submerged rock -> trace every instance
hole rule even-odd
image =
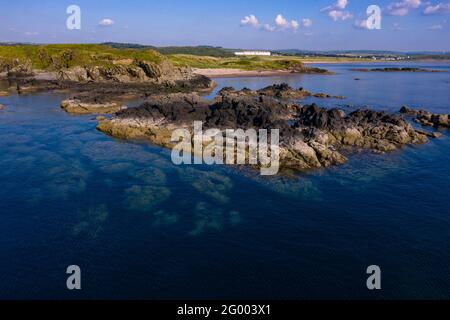
[[[83,235],[94,239],[98,237],[102,233],[104,229],[104,225],[108,219],[109,213],[106,205],[103,204],[98,206],[87,209],[80,213],[80,219],[83,220],[72,227],[72,234],[75,236],[79,236]]]
[[[4,105],[0,104],[0,110],[4,110],[6,107]]]
[[[126,198],[124,202],[124,207],[128,210],[138,211],[143,212],[147,212],[151,211],[154,207],[165,201],[169,198],[171,193],[169,188],[158,186],[143,186],[135,185],[125,190],[125,194]]]

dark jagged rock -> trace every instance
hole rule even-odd
[[[444,127],[450,127],[450,116],[447,114],[432,114],[431,112],[424,110],[418,110],[412,109],[404,106],[400,109],[400,113],[415,117],[415,121],[425,126]]]
[[[327,110],[316,105],[300,106],[276,98],[279,92],[285,92],[291,90],[285,86],[275,85],[262,90],[245,93],[229,88],[222,88],[214,102],[210,103],[193,94],[178,94],[153,96],[140,107],[119,111],[111,119],[99,122],[98,129],[110,135],[123,138],[146,138],[157,144],[170,148],[174,145],[170,140],[172,131],[179,128],[192,129],[193,121],[202,121],[204,129],[217,128],[223,132],[226,129],[280,129],[280,159],[282,167],[299,170],[304,170],[329,166],[344,163],[347,159],[339,150],[352,147],[380,152],[395,150],[407,144],[427,142],[426,135],[415,130],[401,116],[370,110],[358,110],[347,115],[344,111],[337,109]]]
[[[275,84],[259,90],[256,92],[260,95],[268,96],[272,97],[281,98],[288,98],[301,99],[303,98],[311,95],[311,93],[307,91],[302,88],[296,89],[298,90],[291,88],[287,83],[283,83],[281,84]]]
[[[257,96],[265,96],[272,97],[280,99],[303,99],[311,96],[319,98],[326,98],[345,99],[341,96],[334,96],[329,94],[323,93],[319,93],[313,94],[303,88],[295,89],[291,87],[286,83],[282,83],[280,84],[275,84],[256,91],[253,91],[247,88],[238,91],[231,87],[225,87],[218,92],[219,96],[223,96],[228,94],[232,94],[248,96],[250,95]]]

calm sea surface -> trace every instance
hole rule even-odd
[[[255,172],[222,166],[174,166],[168,151],[145,143],[118,141],[97,131],[94,116],[70,116],[58,107],[63,95],[41,94],[39,95],[0,97],[0,103],[7,107],[0,114],[0,298],[355,298],[450,298],[450,132],[442,131],[444,136],[425,145],[407,147],[400,151],[382,155],[361,152],[353,155],[347,164],[294,177],[261,177]],[[285,82],[311,91],[347,96],[346,100],[306,100],[327,107],[341,107],[348,111],[364,106],[396,113],[402,105],[424,108],[437,113],[450,113],[450,64],[421,63],[415,66],[447,70],[447,73],[362,73],[349,70],[363,65],[324,65],[338,74],[333,76],[295,75],[285,77],[217,79],[219,86],[257,89],[275,83]],[[66,267],[75,264],[82,269],[82,291],[74,292],[66,290]],[[371,292],[366,289],[366,267],[376,264],[382,269],[382,291]]]

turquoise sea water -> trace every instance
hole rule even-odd
[[[381,155],[362,152],[353,155],[347,164],[294,177],[260,177],[257,172],[222,166],[174,166],[168,151],[147,143],[119,141],[96,131],[94,116],[71,116],[60,110],[59,105],[64,96],[51,94],[0,97],[0,103],[7,107],[0,112],[0,298],[152,298],[156,299],[221,298],[450,298],[450,133],[442,130],[443,137],[424,145],[407,147],[400,151]],[[260,78],[218,79],[219,89],[224,86],[260,88],[275,82],[283,82],[312,91],[347,96],[346,100],[310,100],[327,107],[339,106],[348,111],[364,106],[395,112],[404,104],[442,113],[450,113],[450,73],[362,73],[349,70],[363,65],[325,65],[338,74],[332,76],[306,75]],[[82,269],[82,291],[75,292],[66,290],[66,268],[74,263]],[[372,292],[366,289],[366,268],[374,263],[382,269],[382,291]],[[443,64],[417,64],[417,66],[450,71],[450,66]]]

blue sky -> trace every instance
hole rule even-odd
[[[0,8],[2,15],[0,22],[0,41],[48,43],[96,43],[109,41],[138,43],[161,46],[176,45],[209,45],[233,48],[273,49],[342,50],[358,49],[415,51],[419,50],[438,51],[450,51],[450,0],[283,0],[261,1],[168,0],[164,1],[140,0],[117,1],[113,0],[94,1],[78,0],[67,1],[55,0],[21,0],[17,1],[1,1]],[[369,5],[378,5],[382,10],[382,30],[372,30],[365,28],[366,10]],[[66,8],[73,3],[81,8],[81,30],[67,30],[66,25],[67,16]]]

